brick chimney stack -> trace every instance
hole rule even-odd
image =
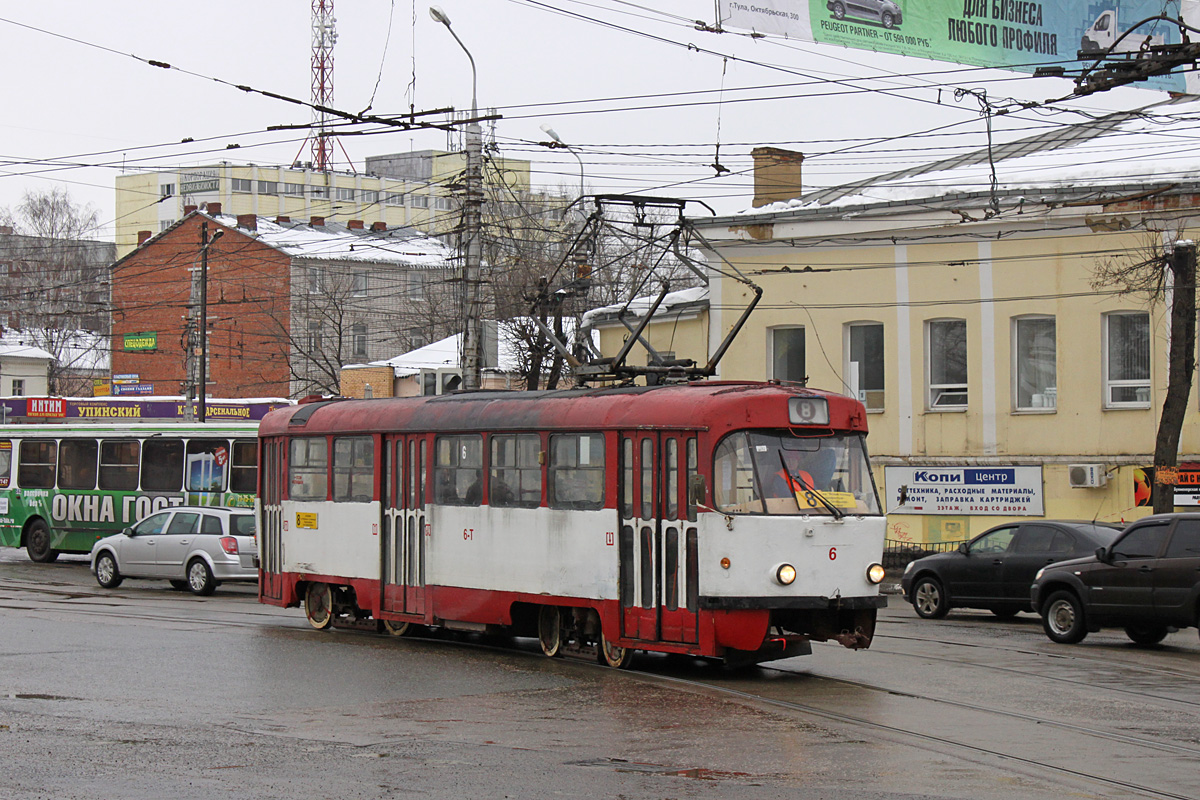
[[[323,227],[325,224],[325,218],[322,216],[310,216],[310,226],[315,227]]]
[[[144,230],[137,233],[137,244],[139,247],[143,244],[149,239],[152,238],[153,234],[152,231]]]
[[[802,191],[801,176],[801,165],[804,158],[803,153],[772,147],[759,147],[753,149],[751,153],[754,165],[754,192],[753,207],[757,208],[779,201],[785,201],[799,197]]]
[[[253,214],[239,214],[237,217],[237,227],[252,231],[257,231],[257,215]]]
[[[353,230],[364,230],[364,222],[361,220],[348,220],[347,225],[348,229]]]
[[[370,230],[374,232],[381,232],[387,230],[387,223],[383,221],[376,221],[371,224]]]

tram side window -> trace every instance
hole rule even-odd
[[[64,439],[60,445],[58,469],[58,485],[60,489],[85,490],[92,490],[96,489],[97,472],[98,442],[93,439]]]
[[[135,440],[101,440],[100,449],[99,488],[105,490],[129,491],[138,489],[139,443]]]
[[[762,513],[763,505],[756,488],[752,460],[746,433],[736,433],[722,440],[715,452],[713,486],[714,501],[718,510],[739,513],[755,512]]]
[[[481,501],[482,469],[482,438],[478,435],[439,436],[436,442],[434,473],[436,502],[449,505],[472,506],[479,505]]]
[[[535,508],[541,504],[541,469],[539,461],[540,437],[536,434],[507,434],[491,436],[489,504],[493,506]]]
[[[374,447],[372,438],[368,436],[336,438],[334,442],[333,475],[333,501],[338,502],[369,502],[373,499],[374,467],[373,463]]]
[[[293,439],[290,443],[289,458],[289,498],[295,500],[327,500],[327,475],[328,453],[326,439],[319,437]]]
[[[12,442],[9,440],[0,440],[0,489],[9,487],[11,478],[12,448]]]
[[[151,438],[144,441],[141,475],[141,489],[146,492],[176,492],[181,491],[184,461],[184,442],[180,439]]]
[[[235,440],[233,444],[233,452],[229,477],[230,491],[238,493],[253,494],[257,491],[257,476],[258,472],[257,461],[257,442],[253,440]]]
[[[549,505],[553,508],[579,510],[593,510],[603,508],[605,487],[605,455],[603,434],[564,434],[551,436],[550,440],[549,489]]]
[[[18,483],[23,488],[53,488],[57,458],[57,443],[53,440],[25,440],[20,443],[20,455],[18,473]]]
[[[188,441],[186,449],[186,487],[188,491],[221,492],[225,490],[225,470],[230,457],[229,442],[225,439],[193,439]]]

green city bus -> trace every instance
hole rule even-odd
[[[60,553],[89,553],[94,541],[117,532],[149,514],[169,506],[188,504],[253,508],[257,478],[257,422],[228,422],[206,423],[165,422],[116,425],[101,423],[14,425],[0,426],[0,546],[24,547],[33,562],[53,562]]]

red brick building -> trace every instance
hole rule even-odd
[[[280,217],[270,220],[252,215],[224,216],[216,203],[201,211],[190,208],[184,218],[156,236],[143,232],[138,248],[114,264],[112,276],[113,328],[112,374],[137,374],[140,385],[152,384],[154,394],[195,394],[199,378],[199,327],[202,227],[210,238],[219,231],[222,236],[208,247],[207,284],[208,358],[206,381],[208,397],[302,396],[309,393],[335,391],[341,366],[401,349],[413,315],[426,314],[424,286],[442,281],[452,252],[440,242],[413,231],[354,221],[342,226],[317,218],[301,223]]]

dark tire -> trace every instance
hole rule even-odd
[[[98,584],[102,587],[108,589],[113,589],[118,587],[123,581],[123,577],[120,573],[115,560],[110,553],[106,552],[97,557],[95,571]]]
[[[561,626],[561,616],[557,607],[551,606],[542,606],[539,611],[538,622],[538,636],[540,645],[544,654],[549,657],[555,657],[561,655],[562,636]]]
[[[1073,644],[1082,641],[1087,634],[1083,607],[1079,599],[1072,591],[1060,590],[1050,595],[1042,607],[1043,627],[1046,634],[1052,641],[1062,644]]]
[[[1142,625],[1138,626],[1127,626],[1124,630],[1129,639],[1136,644],[1144,646],[1155,645],[1161,642],[1168,635],[1168,630],[1166,626],[1149,625]]]
[[[1009,608],[995,608],[990,609],[993,614],[1000,619],[1010,619],[1014,617],[1019,613],[1019,609]]]
[[[39,519],[32,522],[26,534],[26,550],[29,557],[32,561],[40,563],[52,563],[58,558],[59,552],[51,547],[51,530],[44,520]]]
[[[614,645],[609,642],[602,631],[598,647],[598,661],[603,665],[616,669],[626,669],[632,664],[634,649]]]
[[[845,16],[845,6],[840,2],[835,2],[833,6],[832,11],[834,18],[838,20],[843,20]]]
[[[891,29],[895,27],[894,18],[890,12],[884,12],[882,15],[881,20],[883,27],[887,29]]]
[[[211,570],[203,559],[195,558],[187,565],[187,587],[194,594],[198,596],[208,596],[214,593],[216,583]]]
[[[183,591],[189,589],[189,583],[185,580],[172,579],[168,581],[173,590]]]
[[[948,597],[939,581],[931,576],[924,576],[915,583],[912,590],[912,602],[914,609],[919,616],[926,619],[939,619],[945,617],[949,610]]]
[[[309,584],[305,596],[305,612],[308,620],[314,629],[323,630],[331,628],[333,617],[333,601],[332,592],[328,584],[316,582]]]

